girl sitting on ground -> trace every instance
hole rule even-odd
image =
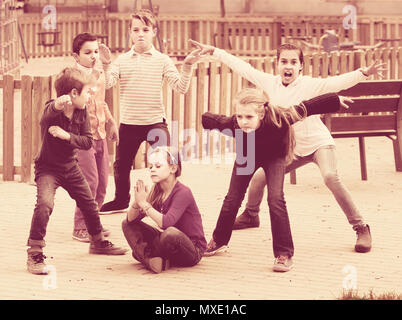
[[[149,154],[149,166],[151,178],[154,184],[149,194],[147,188],[142,180],[138,180],[134,189],[134,201],[127,213],[127,219],[122,223],[123,232],[132,250],[133,257],[140,262],[148,269],[156,273],[160,273],[171,265],[182,267],[188,267],[196,265],[201,259],[206,248],[206,240],[204,234],[201,216],[192,193],[190,189],[177,180],[182,170],[181,162],[178,152],[171,147],[157,147]],[[150,217],[163,231],[141,221],[146,216]]]

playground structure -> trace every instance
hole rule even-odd
[[[340,43],[360,43],[358,49],[374,48],[378,43],[383,42],[383,47],[397,47],[402,45],[402,18],[376,17],[359,17],[357,21],[357,29],[342,29],[342,16],[322,17],[284,17],[280,16],[256,17],[241,16],[237,17],[227,16],[223,17],[201,16],[166,16],[159,12],[158,21],[159,36],[162,43],[162,51],[171,56],[181,58],[189,53],[191,49],[188,43],[189,38],[225,49],[237,55],[246,56],[264,56],[272,54],[279,44],[286,42],[294,42],[300,45],[300,39],[307,39],[311,45],[317,45],[327,29],[335,30]],[[107,11],[103,14],[69,14],[57,13],[57,30],[60,34],[60,44],[56,46],[46,47],[38,45],[39,41],[37,32],[41,30],[41,18],[36,14],[24,14],[19,20],[27,54],[31,58],[36,58],[48,56],[63,56],[70,55],[72,38],[80,32],[87,31],[104,36],[111,51],[117,53],[126,51],[128,46],[130,13],[111,13]],[[158,39],[155,39],[155,45],[158,49]]]
[[[7,73],[16,74],[18,73],[20,66],[20,37],[18,25],[18,20],[16,11],[17,1],[13,0],[4,0],[0,2],[0,76]]]

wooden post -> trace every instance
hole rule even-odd
[[[396,138],[394,141],[394,148],[395,160],[396,170],[398,171],[402,171],[402,99],[400,95],[396,117],[396,122],[397,120],[396,127],[397,127]],[[401,88],[400,94],[402,94],[402,90]]]
[[[31,178],[31,165],[33,161],[32,148],[32,129],[33,125],[32,118],[32,96],[33,82],[31,77],[24,75],[21,80],[21,182],[29,182]]]
[[[244,9],[244,13],[249,13],[247,14],[253,13],[253,0],[245,0]]]
[[[225,17],[225,0],[220,0],[220,5],[221,17]]]
[[[279,21],[274,21],[272,24],[271,32],[270,37],[270,50],[274,50],[278,48],[281,44],[282,32],[282,23]]]
[[[365,141],[363,136],[358,138],[359,140],[360,161],[361,169],[361,179],[366,181],[367,179],[367,169],[366,160],[365,145]]]
[[[398,79],[402,79],[402,48],[399,48],[398,53]]]
[[[3,80],[4,85],[3,86],[3,181],[14,181],[14,77],[11,75],[4,75]]]

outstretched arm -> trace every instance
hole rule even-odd
[[[256,69],[250,65],[250,64],[239,58],[226,52],[227,51],[209,45],[203,44],[196,41],[190,39],[189,41],[192,45],[201,50],[199,55],[207,55],[209,54],[216,58],[221,62],[227,65],[231,69],[236,72],[242,77],[256,85],[258,87],[262,88],[266,88],[268,83],[274,79],[274,76],[272,75]]]
[[[310,82],[308,84],[309,90],[315,95],[323,94],[331,92],[338,92],[352,87],[358,83],[367,79],[367,77],[374,75],[383,78],[383,73],[386,69],[384,63],[381,63],[377,60],[369,66],[360,68],[351,72],[346,73],[339,75],[326,78],[310,78]]]
[[[202,115],[202,124],[204,129],[214,130],[215,129],[221,131],[222,133],[233,137],[234,135],[234,131],[237,127],[238,129],[237,122],[235,116],[228,117],[223,115],[215,114],[214,114],[210,112],[207,112]]]
[[[338,111],[341,107],[345,108],[349,108],[348,103],[353,103],[353,100],[347,97],[339,96],[334,93],[329,93],[322,95],[318,96],[309,100],[304,101],[300,104],[296,106],[292,107],[302,118],[312,115],[316,114],[333,113]],[[296,122],[297,120],[289,118],[290,122]]]

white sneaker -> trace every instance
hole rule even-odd
[[[273,271],[278,272],[286,272],[290,271],[293,267],[293,263],[292,259],[286,256],[282,256],[282,255],[275,259],[273,267]]]

